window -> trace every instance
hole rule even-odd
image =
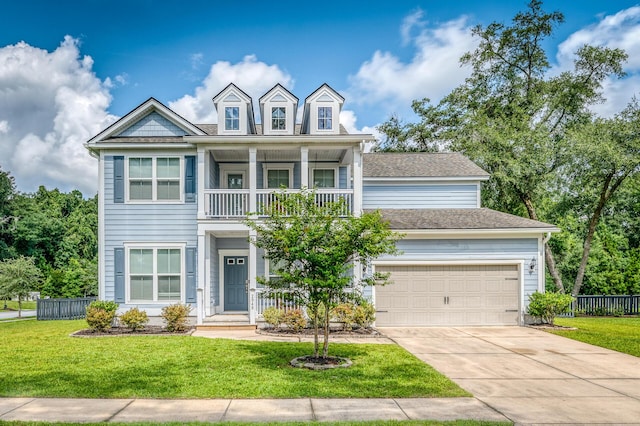
[[[181,159],[178,157],[131,157],[128,162],[129,196],[129,201],[181,201]]]
[[[279,267],[281,270],[284,266],[284,262],[282,261],[276,262],[272,259],[265,259],[267,263],[266,267],[267,269],[267,276],[270,281],[276,282],[280,280],[280,275],[278,275],[276,271]]]
[[[313,186],[316,188],[336,188],[335,181],[335,169],[313,169]]]
[[[287,169],[267,169],[267,188],[278,188],[282,187],[289,188],[289,179],[290,171]]]
[[[286,130],[286,115],[284,107],[272,107],[272,130]]]
[[[240,128],[239,107],[225,107],[225,130],[239,130]]]
[[[151,302],[158,301],[181,301],[182,291],[182,248],[129,248],[129,301],[147,301]]]
[[[332,107],[318,107],[318,130],[332,130]]]

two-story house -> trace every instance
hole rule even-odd
[[[319,203],[344,198],[351,213],[356,214],[368,209],[380,209],[393,228],[407,235],[398,244],[403,254],[379,259],[369,268],[390,272],[394,284],[365,291],[377,307],[377,325],[489,325],[522,323],[529,293],[544,290],[543,240],[557,228],[550,225],[482,208],[480,204],[481,183],[490,176],[460,154],[393,153],[364,153],[365,144],[374,140],[371,134],[349,134],[338,121],[344,98],[325,83],[304,100],[301,123],[295,122],[300,99],[278,84],[258,99],[259,111],[255,111],[252,98],[232,83],[213,98],[218,124],[192,124],[152,97],[86,143],[87,148],[99,161],[99,298],[118,302],[123,310],[136,306],[156,316],[163,306],[179,302],[191,304],[198,323],[232,317],[254,325],[269,302],[255,278],[270,275],[269,263],[249,240],[253,233],[244,223],[247,214],[270,202],[282,186],[289,191],[315,187]]]

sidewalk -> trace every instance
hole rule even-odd
[[[209,422],[234,421],[241,422],[312,421],[402,420],[447,420],[468,419],[494,421],[509,421],[503,415],[474,398],[356,399],[207,399],[203,400],[119,399],[68,399],[46,398],[0,398],[0,420],[7,421],[88,422],[188,422],[192,421]]]

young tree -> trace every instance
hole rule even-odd
[[[35,264],[32,258],[20,257],[13,259],[6,259],[0,263],[0,294],[10,298],[17,297],[19,309],[18,317],[21,317],[22,301],[28,297],[30,292],[37,289],[42,279],[41,273]]]
[[[260,278],[260,282],[266,285],[271,294],[286,294],[310,308],[314,315],[314,357],[319,357],[319,322],[323,323],[324,341],[321,358],[328,357],[330,310],[334,305],[355,296],[349,290],[366,285],[385,285],[389,275],[379,274],[362,278],[360,282],[354,282],[353,269],[361,265],[366,265],[372,260],[384,254],[397,254],[395,243],[402,236],[391,231],[378,212],[368,212],[358,216],[352,215],[343,200],[318,204],[314,191],[304,189],[299,193],[278,193],[274,202],[262,207],[258,215],[264,218],[246,220],[248,225],[257,232],[257,237],[250,242],[265,251],[265,257],[272,261],[277,279]],[[324,321],[318,321],[318,311],[320,306],[324,307]]]
[[[570,131],[588,121],[591,115],[589,107],[601,100],[602,83],[609,77],[623,75],[622,64],[628,56],[621,50],[586,45],[577,50],[573,69],[552,76],[549,72],[551,67],[544,49],[545,39],[552,35],[555,26],[565,20],[560,12],[544,13],[541,0],[531,0],[526,11],[516,14],[511,26],[496,22],[474,28],[472,33],[480,39],[478,47],[461,58],[461,63],[472,67],[471,77],[435,105],[427,99],[413,102],[413,109],[421,117],[418,123],[403,124],[394,118],[380,128],[389,136],[381,148],[406,147],[409,139],[420,150],[449,149],[462,152],[492,175],[482,195],[486,206],[517,214],[527,214],[531,219],[538,220],[540,207],[548,199],[548,192],[560,169],[576,154],[568,137]],[[545,244],[546,265],[559,291],[565,290],[550,247]]]

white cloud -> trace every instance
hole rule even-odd
[[[412,100],[427,97],[436,102],[455,87],[461,84],[470,73],[470,68],[460,66],[459,59],[464,53],[475,49],[477,42],[472,36],[465,17],[446,22],[436,27],[429,28],[420,20],[423,13],[419,10],[405,18],[401,28],[401,34],[409,38],[413,29],[420,28],[419,33],[411,40],[416,52],[409,62],[404,62],[397,56],[389,52],[376,51],[371,59],[362,64],[357,73],[349,77],[351,86],[348,91],[350,100],[359,104],[386,104],[387,112],[399,109],[408,110]]]
[[[112,99],[108,89],[108,81],[101,82],[92,71],[93,61],[88,55],[81,58],[77,39],[67,36],[56,50],[49,52],[22,42],[0,48],[0,122],[5,123],[0,125],[0,161],[3,169],[12,172],[20,191],[34,191],[40,184],[50,188],[57,187],[63,190],[79,189],[89,196],[93,195],[97,188],[97,162],[90,157],[82,144],[116,119],[106,111]]]
[[[411,14],[406,16],[403,20],[400,30],[403,45],[408,45],[411,41],[411,34],[414,28],[423,28],[425,24],[423,20],[424,12],[422,9],[418,8],[416,11]]]
[[[598,114],[609,116],[623,109],[631,99],[633,95],[639,92],[640,84],[640,38],[640,6],[635,6],[620,11],[613,15],[606,15],[598,22],[575,32],[559,45],[556,58],[557,64],[553,71],[555,73],[572,68],[575,57],[574,53],[585,44],[615,48],[620,48],[626,51],[629,57],[624,67],[629,76],[622,79],[615,78],[606,80],[603,85],[603,93],[607,101],[602,104],[597,105],[592,109]]]
[[[233,83],[252,97],[254,104],[261,95],[278,83],[289,89],[293,86],[294,82],[291,76],[276,65],[271,65],[258,61],[255,55],[249,55],[244,57],[242,61],[235,64],[225,61],[219,61],[211,66],[209,73],[200,86],[195,89],[194,95],[186,95],[179,99],[169,103],[169,107],[193,123],[217,123],[217,115],[211,99],[229,84]],[[257,108],[254,113],[258,114]]]

